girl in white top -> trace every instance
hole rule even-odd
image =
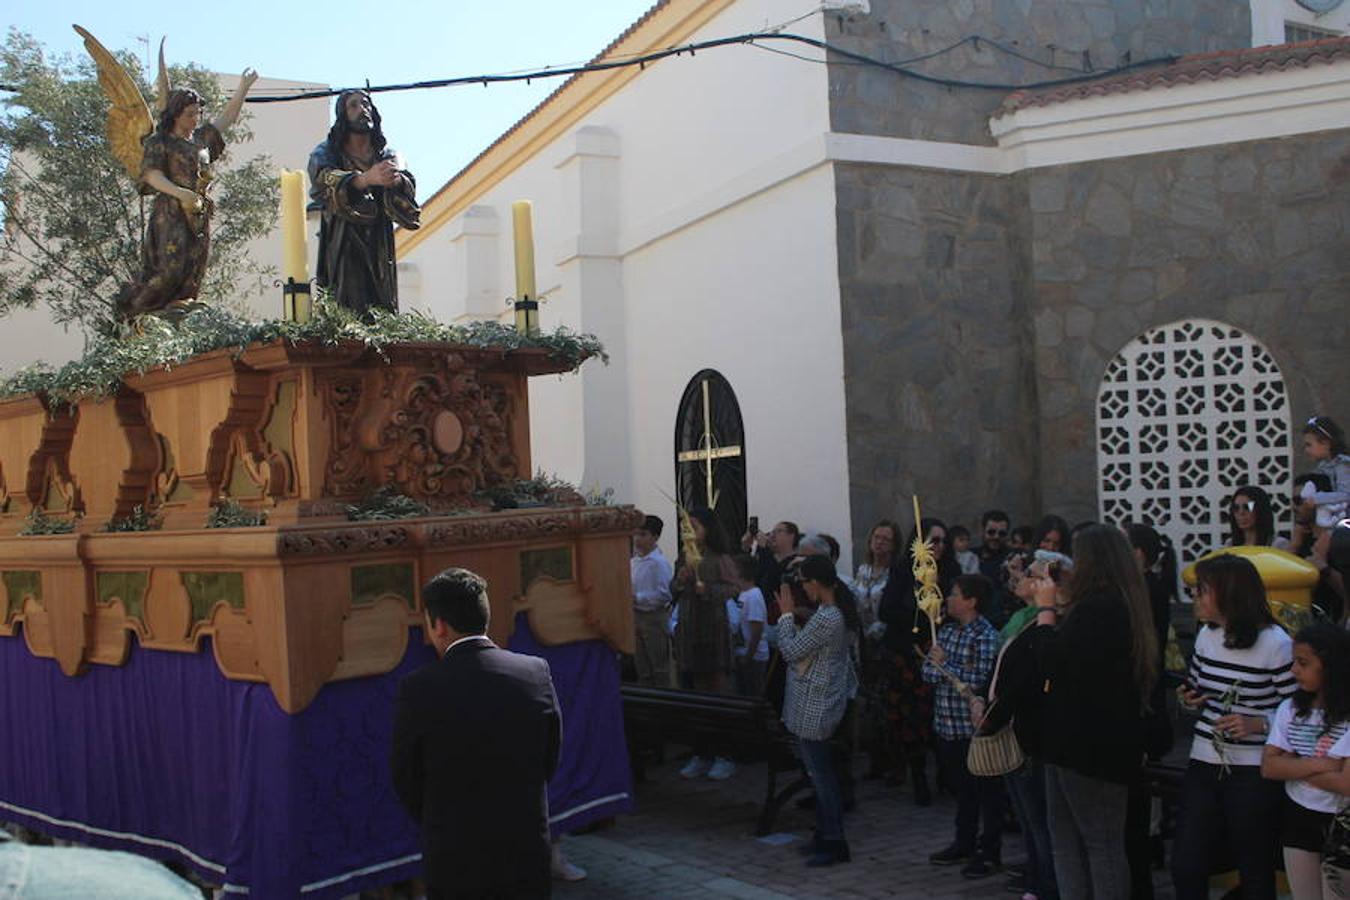
[[[1299,689],[1279,706],[1264,751],[1261,771],[1265,778],[1286,782],[1281,834],[1286,871],[1295,900],[1313,900],[1341,896],[1343,870],[1323,866],[1322,853],[1324,838],[1333,817],[1345,808],[1350,790],[1350,769],[1345,761],[1350,757],[1350,634],[1329,623],[1318,623],[1302,629],[1295,638],[1292,670]]]

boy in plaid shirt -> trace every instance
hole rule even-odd
[[[952,845],[929,856],[930,862],[939,866],[966,863],[961,873],[968,878],[981,878],[997,872],[1001,862],[1001,835],[1004,801],[1002,779],[976,777],[969,772],[965,761],[975,728],[969,700],[973,696],[983,696],[992,676],[1000,643],[1000,634],[982,614],[992,599],[992,583],[983,575],[961,575],[956,579],[946,601],[946,618],[922,671],[924,680],[935,685],[934,720],[938,762],[947,782],[957,791],[956,839]],[[963,683],[964,691],[952,682],[953,677]],[[981,817],[984,831],[976,837]]]

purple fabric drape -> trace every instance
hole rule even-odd
[[[280,710],[266,685],[224,679],[207,645],[195,655],[133,648],[127,666],[93,666],[80,678],[65,677],[53,661],[32,657],[19,636],[0,639],[0,818],[83,843],[182,861],[230,892],[265,898],[334,897],[417,875],[421,868],[416,829],[394,798],[388,764],[393,702],[399,679],[435,658],[416,630],[402,664],[388,675],[327,684],[309,707],[293,717]],[[568,830],[632,808],[615,653],[598,640],[545,649],[537,644],[521,619],[511,647],[549,660],[565,718],[561,766],[548,791],[557,829]]]

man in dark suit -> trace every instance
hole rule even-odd
[[[486,635],[489,613],[486,581],[466,569],[450,568],[438,574],[423,588],[427,633],[442,658],[402,680],[399,690],[391,760],[395,790],[404,806],[420,825],[429,898],[542,898],[550,894],[550,849],[546,786],[556,767],[561,743],[561,719],[546,661],[500,649]]]

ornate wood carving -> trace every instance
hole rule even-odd
[[[325,407],[333,426],[325,490],[331,496],[357,495],[375,486],[392,482],[405,495],[440,506],[468,505],[474,492],[521,476],[520,461],[513,444],[514,396],[502,383],[481,379],[481,356],[456,352],[401,359],[385,369],[367,373],[365,380],[333,376],[324,382]]]
[[[496,518],[484,517],[430,524],[426,527],[425,538],[427,546],[434,547],[469,544],[486,544],[524,541],[573,533],[577,529],[574,515],[564,512],[544,512],[539,514]]]
[[[320,530],[286,531],[281,534],[278,545],[281,555],[345,554],[400,549],[413,544],[410,527],[401,525],[384,525],[378,526],[354,524],[350,526]]]
[[[324,496],[358,496],[373,487],[364,454],[357,440],[355,429],[363,392],[363,379],[358,373],[344,373],[326,376],[320,382],[324,413],[330,424],[330,449],[325,471]]]
[[[605,531],[632,531],[644,522],[644,513],[629,506],[616,506],[614,507],[589,507],[582,513],[581,520],[585,529],[590,532]]]

